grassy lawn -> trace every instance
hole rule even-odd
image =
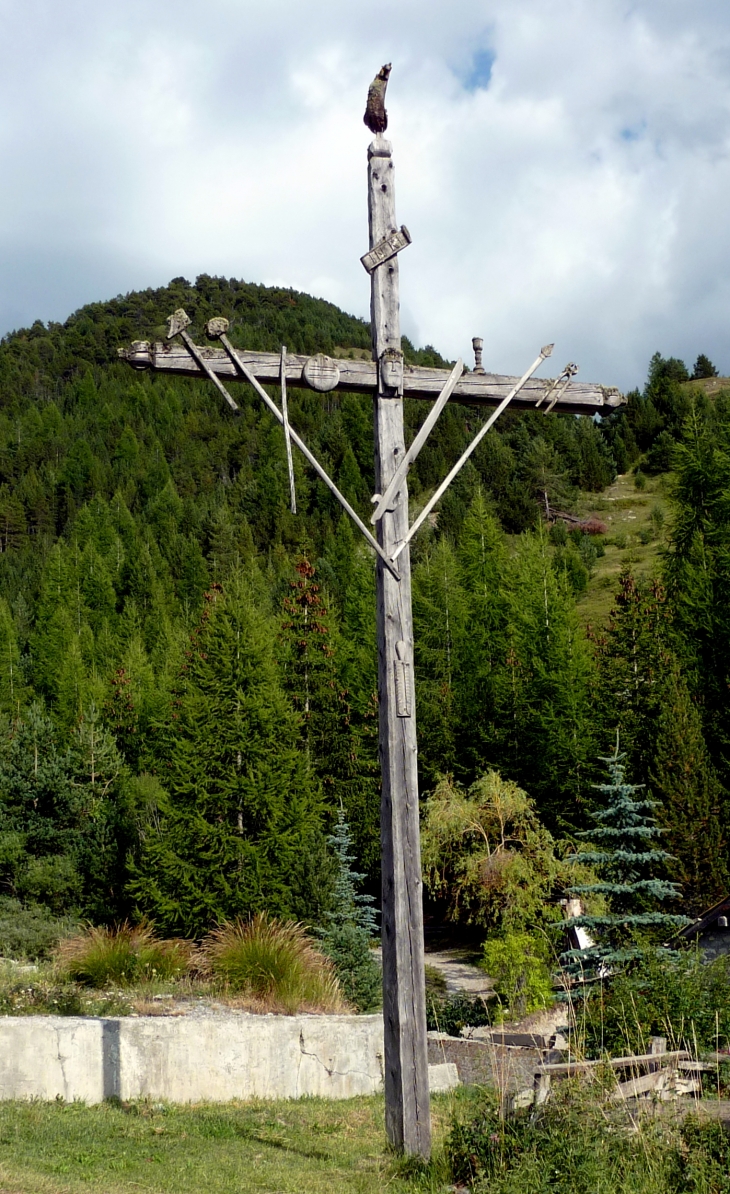
[[[428,1172],[409,1176],[407,1167],[385,1149],[383,1097],[362,1098],[339,1102],[318,1099],[194,1106],[190,1107],[143,1103],[91,1106],[57,1103],[0,1103],[0,1194],[127,1194],[132,1191],[159,1194],[321,1194],[375,1194],[384,1191],[445,1191],[450,1183],[437,1156],[455,1102],[470,1098],[467,1092],[432,1097],[432,1111],[437,1159]]]

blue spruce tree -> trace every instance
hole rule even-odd
[[[605,896],[610,910],[599,913],[584,913],[568,920],[567,928],[583,928],[592,940],[591,944],[564,955],[570,969],[587,974],[605,973],[641,956],[648,948],[656,948],[688,921],[686,917],[662,911],[661,905],[668,900],[675,900],[679,894],[677,885],[655,875],[671,856],[656,843],[662,832],[653,815],[653,801],[636,796],[645,785],[629,784],[625,778],[624,753],[619,753],[618,740],[613,756],[600,758],[608,767],[609,782],[593,786],[604,796],[605,804],[591,814],[597,826],[576,835],[590,841],[591,847],[572,856],[572,863],[586,865],[597,872],[598,881],[576,885],[568,890],[571,896]]]
[[[335,854],[337,869],[333,900],[334,910],[326,914],[326,925],[321,931],[323,947],[334,963],[344,996],[361,1012],[373,1010],[381,1005],[381,972],[369,946],[377,931],[377,923],[372,896],[357,892],[357,885],[366,877],[352,869],[351,836],[344,810],[340,807],[334,831],[327,839]]]

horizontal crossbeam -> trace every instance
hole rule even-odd
[[[191,377],[205,376],[198,363],[181,343],[135,341],[130,347],[118,349],[119,356],[135,368]],[[596,384],[571,381],[553,408],[555,412],[591,415],[597,413],[606,415],[626,401],[618,390]],[[494,407],[499,405],[517,382],[517,378],[498,374],[473,372],[464,374],[457,383],[450,400],[461,404]],[[376,394],[378,389],[378,371],[375,361],[334,358],[328,364],[331,381],[317,385],[317,389]],[[449,379],[449,370],[406,365],[403,376],[403,393],[408,398],[436,400]],[[281,381],[281,361],[279,353],[263,353],[238,350],[239,357],[259,383],[279,386]],[[224,350],[207,345],[198,347],[198,351],[215,374],[225,380],[242,380]],[[514,409],[534,409],[552,385],[552,381],[532,378],[511,403]],[[286,383],[291,388],[311,388],[305,377],[306,363],[322,359],[290,354],[286,360]]]

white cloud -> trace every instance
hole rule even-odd
[[[555,339],[557,361],[576,359],[583,377],[627,387],[641,381],[653,350],[693,359],[702,350],[730,374],[726,297],[730,284],[730,233],[725,215],[730,178],[730,12],[719,0],[635,0],[462,0],[394,0],[356,7],[327,0],[248,1],[124,0],[112,7],[85,0],[4,0],[0,68],[0,331],[37,318],[63,318],[83,302],[205,271],[281,282],[325,296],[357,314],[368,314],[368,280],[358,261],[366,245],[365,151],[369,137],[361,121],[367,84],[382,61],[394,61],[388,104],[396,158],[399,219],[409,225],[415,241],[401,259],[404,332],[453,356],[469,355],[471,335],[483,335],[487,364],[519,372],[542,342]]]

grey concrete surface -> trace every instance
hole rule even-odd
[[[381,1092],[383,1083],[383,1016],[284,1016],[239,1014],[207,1016],[147,1016],[103,1019],[47,1016],[0,1017],[0,1099],[78,1100],[94,1104],[111,1097],[129,1100],[144,1098],[165,1102],[222,1101],[257,1098],[280,1099],[316,1096],[337,1099]],[[439,1056],[429,1075],[433,1090],[446,1090],[459,1082],[456,1067]]]

